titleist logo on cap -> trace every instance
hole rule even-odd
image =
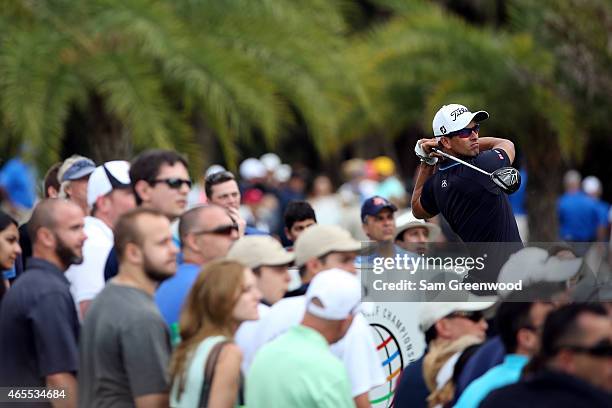
[[[453,118],[453,121],[455,121],[457,117],[466,112],[469,110],[463,107],[460,107],[450,113],[450,114]]]

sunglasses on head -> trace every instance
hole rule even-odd
[[[470,312],[464,311],[458,311],[450,314],[445,317],[448,318],[464,318],[476,323],[484,319],[484,314],[480,311],[474,311]]]
[[[186,184],[189,189],[192,185],[192,181],[187,179],[175,178],[167,178],[165,179],[159,179],[153,180],[151,184],[164,183],[169,187],[173,189],[179,189],[181,188],[183,184]]]
[[[212,234],[230,236],[234,231],[238,232],[239,228],[237,223],[228,224],[219,226],[215,228],[208,230],[204,230],[192,232],[195,235]]]
[[[480,125],[479,124],[475,124],[475,126],[471,128],[466,128],[453,132],[452,132],[445,136],[452,137],[457,136],[460,138],[467,138],[471,136],[472,132],[477,133],[479,132]]]
[[[575,345],[562,345],[557,348],[561,349],[567,349],[573,351],[577,353],[587,354],[594,357],[612,357],[612,342],[608,339],[603,339],[594,345],[589,347],[585,346]]]
[[[215,184],[220,180],[224,179],[225,180],[235,180],[235,177],[231,172],[227,171],[221,171],[213,173],[206,177],[205,182],[211,184]]]

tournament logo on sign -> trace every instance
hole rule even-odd
[[[404,367],[418,357],[424,346],[416,341],[418,330],[416,320],[415,303],[374,303],[370,313],[364,313],[370,325],[374,339],[377,345],[377,350],[380,362],[386,377],[386,382],[370,392],[369,397],[373,408],[382,408],[392,407],[394,393]]]

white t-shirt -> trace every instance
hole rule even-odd
[[[71,265],[67,270],[65,274],[66,278],[70,281],[71,285],[70,289],[80,315],[80,310],[78,306],[79,302],[93,299],[104,287],[105,283],[104,276],[104,269],[108,255],[114,244],[114,237],[112,229],[106,225],[103,221],[95,217],[85,216],[84,231],[87,236],[83,246],[83,263],[76,265]]]
[[[368,322],[362,314],[358,313],[355,317],[345,337],[338,342],[331,345],[330,350],[344,363],[351,385],[352,397],[360,395],[382,384],[386,381]],[[257,350],[265,344],[294,326],[301,323],[306,309],[305,296],[299,296],[280,300],[269,309],[265,317],[261,318],[257,325],[257,333],[253,337],[251,361]],[[249,361],[246,368],[248,370]]]
[[[257,335],[260,323],[264,317],[268,314],[270,307],[261,303],[258,306],[259,320],[250,321],[246,321],[241,324],[235,334],[234,339],[235,343],[239,346],[243,354],[243,358],[241,367],[244,375],[246,374],[257,349],[255,340]]]

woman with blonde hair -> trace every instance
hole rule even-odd
[[[258,319],[258,305],[261,299],[252,270],[237,262],[228,260],[220,260],[208,264],[198,276],[185,302],[179,319],[181,342],[174,352],[170,366],[172,388],[171,395],[171,407],[183,408],[218,407],[233,407],[242,403],[242,374],[240,370],[242,355],[238,347],[233,341],[233,337],[241,322]]]

